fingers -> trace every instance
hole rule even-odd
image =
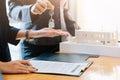
[[[49,1],[47,1],[47,9],[55,10],[54,9],[54,8],[53,4]]]
[[[71,35],[67,32],[61,30],[57,30],[53,29],[53,32],[54,36],[68,36]]]
[[[37,12],[41,14],[46,11],[47,7],[47,3],[40,1],[38,1],[37,4],[37,10],[40,12]]]
[[[36,15],[37,14],[41,15],[43,13],[48,9],[52,9],[53,11],[54,7],[50,1],[46,0],[37,0],[35,4],[31,7],[31,12]]]
[[[29,61],[25,60],[19,60],[20,63],[28,66],[32,66]]]
[[[61,30],[57,30],[57,32],[58,32],[60,36],[68,36],[71,35],[67,32]]]
[[[24,60],[20,60],[22,61],[16,61],[15,64],[16,64],[15,69],[16,67],[15,73],[27,73],[36,72],[38,70],[34,68],[33,68],[29,62]]]
[[[33,67],[32,66],[29,61],[23,60],[19,62],[22,63],[20,65],[24,70],[28,70],[30,72],[34,72],[38,70]]]
[[[38,70],[36,69],[31,66],[19,66],[17,74],[18,73],[27,73],[36,72]]]
[[[38,0],[37,1],[31,8],[31,12],[34,14],[38,14],[41,15],[47,8],[47,4],[46,3],[42,3]]]
[[[36,32],[34,34],[34,38],[46,37],[50,37],[63,36],[67,36],[71,35],[67,32],[60,30],[49,28],[45,28],[41,29],[33,32]]]
[[[45,30],[47,37],[49,37],[62,36],[68,36],[71,35],[67,32],[60,30],[58,30],[50,28],[45,28],[46,32]]]

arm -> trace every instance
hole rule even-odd
[[[17,21],[27,22],[31,22],[30,8],[32,4],[33,2],[34,4],[33,0],[31,3],[31,0],[9,0],[8,3],[9,12],[9,16],[13,19]],[[35,17],[35,16],[34,15],[34,17]]]
[[[75,29],[79,29],[79,27],[75,21],[72,17],[70,13],[68,0],[66,0],[64,7],[64,15],[67,28],[67,29],[70,33],[70,34],[74,36],[75,34]]]
[[[8,2],[9,12],[9,16],[15,20],[25,22],[33,22],[37,20],[38,19],[38,15],[40,15],[48,9],[54,9],[54,7],[49,1],[45,0],[45,2],[41,2],[41,0],[9,0]]]
[[[0,69],[2,72],[3,73],[29,73],[37,71],[34,67],[33,69],[31,65],[28,61],[23,61],[25,60],[21,61],[23,60],[19,61],[21,60],[17,61],[5,62],[0,62]]]
[[[28,34],[29,38],[35,38],[46,37],[50,37],[63,36],[67,36],[70,34],[67,32],[65,32],[61,30],[57,30],[49,28],[42,28],[44,29],[36,30],[30,30]],[[17,33],[16,40],[22,39],[20,38],[25,38],[26,36],[26,30],[21,30]]]

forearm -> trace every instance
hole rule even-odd
[[[26,38],[26,34],[27,30],[21,30],[17,33],[16,40],[19,40],[23,38]],[[29,30],[28,34],[29,38],[36,38],[34,36],[36,35],[34,34],[38,34],[34,31],[32,30]]]
[[[21,30],[17,33],[16,40],[18,40],[24,38],[28,39],[33,38],[47,37],[51,37],[62,36],[67,36],[70,34],[68,33],[60,30],[56,30],[51,28],[42,28],[44,29],[36,30],[27,30],[29,31],[25,30]]]
[[[0,70],[3,74],[4,72],[4,66],[5,66],[4,62],[0,62]]]
[[[45,37],[45,35],[41,30],[21,30],[17,33],[16,40],[25,39],[26,37],[26,33],[28,35],[29,39],[32,38],[32,39],[35,38]],[[28,33],[26,32],[28,31]]]

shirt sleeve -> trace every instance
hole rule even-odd
[[[19,40],[16,40],[17,33],[18,33],[20,29],[14,27],[10,27],[10,30],[7,32],[9,32],[7,38],[6,37],[7,41],[7,42],[12,43],[10,44],[17,45],[19,42]]]
[[[35,15],[31,14],[31,13],[30,9],[33,4],[34,3],[29,3],[28,5],[27,1],[29,0],[25,1],[27,0],[9,0],[8,3],[8,9],[9,7],[8,13],[11,18],[17,21],[28,22],[32,22],[33,20],[34,18],[34,20],[38,18],[37,15]]]

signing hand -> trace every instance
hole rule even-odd
[[[48,9],[49,9],[53,10],[54,8],[54,7],[50,1],[46,0],[37,0],[35,4],[31,7],[31,12],[36,15],[37,14],[41,15],[43,13]]]

